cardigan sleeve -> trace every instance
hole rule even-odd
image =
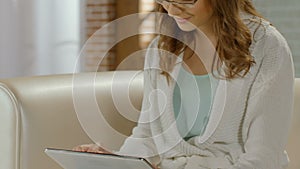
[[[150,68],[152,63],[153,55],[155,50],[153,49],[156,44],[157,38],[155,38],[151,43],[148,48],[145,56],[144,69],[143,73],[144,75],[144,90],[141,110],[137,126],[133,128],[131,136],[128,137],[123,144],[117,154],[123,155],[127,155],[145,158],[153,164],[158,163],[159,158],[154,141],[152,135],[150,125],[151,122],[149,116],[150,111],[151,113],[151,108],[150,97],[152,89],[153,89],[151,81],[151,77],[152,72]]]
[[[288,130],[290,126],[293,108],[294,78],[293,64],[290,51],[285,40],[277,32],[276,34],[266,38],[265,47],[260,46],[260,50],[265,51],[260,72],[257,77],[262,78],[261,85],[255,89],[260,90],[258,92],[249,98],[247,110],[243,127],[244,141],[244,152],[233,165],[230,169],[281,169],[287,166],[288,160],[287,154],[284,150],[287,142],[288,134]]]

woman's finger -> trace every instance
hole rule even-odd
[[[87,152],[98,153],[105,153],[114,154],[112,153],[109,151],[108,151],[100,146],[99,146],[95,144],[83,144],[85,145],[80,145],[73,148],[73,151]]]

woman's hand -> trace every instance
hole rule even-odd
[[[99,146],[96,144],[85,144],[77,146],[72,149],[74,151],[85,152],[98,153],[102,154],[100,153],[109,154],[113,154],[113,153],[105,149],[100,146]],[[155,166],[157,165],[152,164],[153,169],[159,169],[159,167]]]
[[[85,152],[98,153],[109,154],[113,154],[113,153],[101,147],[96,144],[83,144],[85,145],[80,145],[73,148],[72,150],[74,151]]]
[[[161,169],[156,165],[152,164],[152,168],[155,169]]]

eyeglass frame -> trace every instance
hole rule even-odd
[[[166,2],[170,4],[176,4],[176,6],[179,5],[179,7],[188,8],[193,8],[195,4],[198,0],[193,0],[186,2],[178,2],[174,0],[155,0],[158,4],[163,5],[163,2]]]

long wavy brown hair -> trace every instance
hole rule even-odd
[[[214,74],[213,67],[211,71],[214,77],[230,80],[239,77],[244,77],[249,72],[251,67],[256,63],[251,55],[249,48],[253,40],[253,36],[250,30],[240,17],[240,13],[244,12],[258,18],[263,18],[256,10],[250,0],[206,0],[213,10],[213,19],[212,23],[213,28],[213,32],[218,38],[216,48],[217,55],[214,55],[213,64],[221,65],[222,63],[225,66],[223,70],[225,74],[221,75],[219,66],[218,69],[218,77]],[[187,46],[181,40],[164,35],[160,35],[158,42],[159,49],[165,50],[174,54],[178,55],[186,50]],[[174,20],[169,17],[163,17],[158,20],[159,29],[166,29],[171,30],[175,34],[179,33],[185,35],[189,39],[193,39],[193,33],[181,31]],[[168,83],[171,77],[168,72],[172,71],[175,65],[175,60],[160,54],[160,67],[162,71],[161,74],[166,76]],[[161,5],[157,4],[156,9],[157,12],[168,13]]]

